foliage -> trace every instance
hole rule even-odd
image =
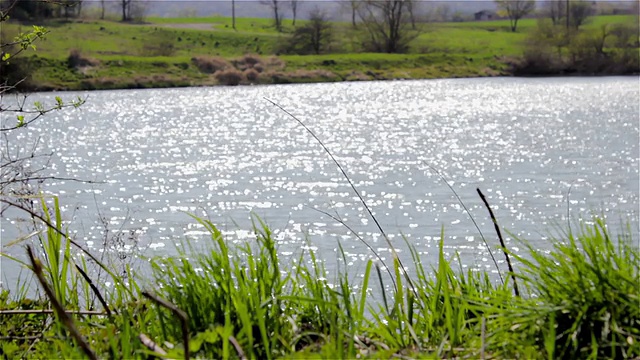
[[[273,25],[277,32],[282,32],[283,30],[282,22],[283,18],[282,11],[285,3],[284,0],[261,0],[261,4],[269,6],[271,8],[273,16]]]
[[[366,0],[360,5],[357,10],[367,32],[367,36],[365,42],[365,49],[373,52],[402,53],[409,51],[409,45],[419,34],[412,25],[410,8],[411,4],[411,0],[394,0],[384,1]]]
[[[408,287],[397,262],[389,264],[394,275],[392,279],[381,275],[383,264],[370,260],[356,283],[351,273],[328,274],[316,254],[303,248],[296,259],[285,268],[270,229],[256,217],[253,229],[254,239],[232,246],[212,222],[193,217],[211,235],[210,242],[196,246],[186,240],[180,244],[177,256],[150,259],[153,279],[130,277],[126,282],[109,270],[114,285],[111,289],[100,285],[94,290],[79,272],[59,273],[60,269],[86,268],[85,264],[69,254],[68,246],[78,247],[57,227],[55,219],[42,219],[48,235],[42,239],[45,251],[42,256],[47,282],[57,289],[53,298],[29,300],[20,288],[12,300],[6,290],[0,297],[2,311],[23,309],[12,315],[0,314],[5,336],[0,352],[8,357],[78,357],[80,348],[58,336],[65,327],[58,321],[50,322],[51,314],[29,313],[25,310],[47,307],[49,301],[63,301],[67,310],[87,311],[86,293],[97,291],[106,300],[103,306],[92,306],[98,313],[88,316],[74,315],[74,323],[98,357],[142,358],[160,350],[171,358],[183,357],[187,346],[192,356],[200,358],[296,358],[319,354],[323,357],[353,358],[357,356],[386,357],[393,355],[452,357],[545,358],[634,358],[640,355],[640,308],[637,287],[640,277],[640,251],[633,244],[630,229],[613,238],[601,220],[583,221],[579,233],[559,233],[549,252],[540,251],[524,240],[519,240],[526,251],[514,255],[519,263],[516,275],[525,292],[523,297],[515,296],[510,281],[499,285],[487,272],[465,271],[452,265],[457,259],[446,259],[441,241],[438,261],[433,267],[427,268],[416,250],[409,245],[413,260],[412,287]],[[182,310],[187,316],[187,334],[168,308]],[[142,298],[144,287],[153,286],[156,299],[164,300],[165,305]],[[21,339],[34,334],[39,339],[35,347]],[[59,214],[59,205],[54,201],[52,212]],[[371,297],[373,291],[383,296]],[[339,245],[338,256],[344,256]]]
[[[564,358],[632,358],[640,354],[640,295],[637,290],[640,279],[640,252],[633,242],[631,234],[622,234],[616,239],[611,237],[605,223],[600,219],[594,219],[592,225],[582,224],[578,237],[570,231],[560,238],[553,240],[553,250],[548,256],[534,250],[530,243],[523,243],[532,259],[518,258],[525,265],[522,277],[526,284],[533,288],[540,304],[539,315],[545,324],[556,324],[546,330],[555,335],[555,346],[547,345],[554,356]],[[540,344],[549,334],[542,334]]]
[[[222,84],[227,85],[235,86],[240,84],[244,79],[244,73],[236,69],[228,69],[226,70],[221,70],[217,71],[214,75],[217,81]]]
[[[496,6],[498,7],[499,13],[508,17],[510,21],[511,31],[516,32],[518,21],[524,17],[531,13],[535,10],[535,0],[495,0]]]
[[[273,70],[283,76],[260,76],[258,83],[270,83],[289,80],[313,82],[323,80],[317,77],[296,77],[295,72],[322,70],[333,73],[338,80],[351,79],[381,79],[491,76],[528,73],[533,68],[520,61],[525,50],[535,56],[538,52],[527,44],[528,33],[538,32],[537,19],[523,19],[518,22],[518,32],[512,34],[508,20],[474,22],[417,24],[416,38],[410,41],[406,56],[364,52],[363,45],[370,44],[368,32],[361,22],[355,30],[349,22],[329,21],[334,33],[326,55],[308,55],[303,58],[296,55],[285,55],[281,44],[288,45],[288,36],[275,31],[271,19],[237,18],[236,23],[237,31],[231,30],[231,19],[222,17],[202,18],[148,18],[149,24],[135,25],[111,21],[60,22],[54,21],[47,23],[48,29],[55,31],[55,36],[49,36],[46,42],[38,42],[38,57],[30,56],[3,66],[8,70],[0,73],[19,80],[28,74],[30,79],[19,84],[29,90],[138,88],[150,87],[216,85],[217,81],[191,64],[191,58],[217,58],[227,62],[249,53],[265,58],[275,54],[287,65]],[[612,56],[598,60],[608,66],[592,67],[594,73],[633,73],[635,56],[631,47],[624,49],[614,44],[617,38],[610,34],[606,39],[604,51]],[[638,22],[631,16],[594,16],[579,31],[598,32],[604,24],[609,24],[609,32],[614,31],[618,23],[630,29]],[[82,68],[69,68],[67,61],[72,49],[77,49],[83,59],[91,60],[95,65]],[[25,29],[18,24],[4,22],[2,37],[9,40]],[[551,67],[541,73],[552,74],[574,71],[564,66],[569,49],[563,45],[563,52],[557,73]],[[296,30],[286,21],[283,25],[283,33],[292,33]],[[309,20],[297,20],[297,27],[304,27]],[[538,42],[544,49],[540,54],[552,53],[542,42]],[[261,74],[266,69],[265,63],[254,69]],[[512,70],[509,65],[518,63],[526,65]],[[559,27],[554,30],[559,37],[565,30]],[[630,46],[634,43],[632,35],[629,41]],[[407,28],[412,32],[409,18]]]
[[[309,13],[309,21],[302,26],[296,28],[290,40],[287,52],[299,54],[303,55],[308,54],[314,54],[318,55],[327,51],[332,40],[332,27],[328,20],[327,15],[316,8]]]
[[[577,73],[586,74],[596,74],[600,73],[615,74],[636,73],[640,72],[640,59],[639,46],[637,35],[638,27],[637,23],[600,24],[596,27],[584,29],[567,28],[563,25],[554,25],[550,20],[542,19],[538,23],[537,30],[529,35],[527,46],[524,53],[523,62],[516,66],[516,73],[522,72],[537,74]]]
[[[582,0],[572,1],[571,0],[569,10],[569,24],[576,29],[578,29],[587,22],[587,21],[593,14],[592,2]]]

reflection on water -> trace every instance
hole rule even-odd
[[[361,268],[372,255],[335,216],[367,240],[384,258],[390,251],[348,184],[326,153],[300,125],[263,98],[273,99],[308,125],[342,164],[394,243],[402,247],[402,237],[416,246],[426,263],[434,259],[443,226],[447,253],[459,252],[465,266],[492,266],[478,232],[448,186],[432,169],[443,173],[477,221],[483,233],[493,242],[492,224],[474,189],[483,189],[505,229],[545,247],[544,239],[558,225],[565,224],[568,211],[573,219],[593,212],[606,215],[614,227],[620,218],[638,228],[639,93],[637,77],[532,79],[471,79],[245,87],[107,91],[85,93],[35,94],[32,99],[52,100],[57,95],[67,98],[88,94],[88,102],[78,111],[55,112],[34,126],[11,133],[10,146],[32,142],[38,136],[56,155],[49,169],[51,175],[98,181],[92,185],[58,180],[46,189],[61,196],[66,216],[73,219],[78,239],[89,248],[99,248],[103,226],[96,215],[98,210],[112,228],[136,233],[152,254],[173,253],[173,242],[185,238],[198,239],[204,232],[186,213],[208,217],[234,239],[249,238],[250,213],[255,213],[274,229],[284,256],[292,255],[309,241],[329,263],[335,262],[337,242],[342,241],[349,263]],[[2,244],[16,237],[10,219],[3,219]]]

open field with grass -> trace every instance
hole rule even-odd
[[[30,64],[24,72],[33,73],[28,86],[35,89],[89,89],[259,83],[257,84],[303,82],[388,79],[466,77],[511,75],[511,64],[522,56],[528,33],[535,30],[537,22],[533,19],[522,20],[516,33],[509,32],[507,20],[478,22],[420,24],[419,36],[412,42],[408,54],[377,54],[361,52],[362,40],[366,35],[362,27],[353,30],[349,23],[332,23],[334,34],[329,53],[321,55],[287,55],[284,50],[294,29],[290,21],[285,20],[282,34],[274,30],[270,19],[237,18],[235,30],[231,29],[231,18],[213,17],[209,18],[149,18],[145,24],[129,24],[111,21],[88,20],[52,21],[44,24],[50,32],[45,41],[37,44],[37,51],[13,60]],[[636,20],[629,16],[595,16],[583,29],[594,32],[604,24],[630,23]],[[2,23],[2,39],[11,39],[18,34],[31,28],[27,25],[12,23]],[[209,62],[227,62],[223,67],[204,71],[193,58],[207,58]],[[259,61],[254,70],[258,75],[246,73],[257,64],[238,66],[248,54]],[[227,74],[220,76],[213,75],[220,70],[226,70]],[[306,22],[298,21],[298,27]]]

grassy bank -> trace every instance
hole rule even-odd
[[[520,245],[527,250],[521,255],[509,254],[517,265],[514,273],[501,272],[502,283],[483,271],[465,271],[444,255],[441,241],[438,264],[424,264],[411,245],[414,272],[405,272],[399,259],[393,257],[386,263],[370,260],[362,273],[327,274],[317,253],[301,249],[292,263],[281,263],[277,244],[267,226],[256,219],[253,240],[230,247],[218,229],[208,220],[193,218],[210,233],[210,242],[199,247],[184,241],[177,257],[148,259],[152,269],[147,277],[137,277],[127,265],[122,269],[109,268],[91,254],[75,246],[65,234],[59,210],[39,221],[48,223],[36,237],[32,260],[24,264],[33,270],[48,295],[31,300],[18,288],[0,295],[1,355],[5,358],[79,358],[85,356],[103,358],[147,358],[152,355],[164,358],[388,358],[392,357],[445,358],[457,357],[550,359],[555,358],[637,358],[640,354],[640,299],[638,294],[640,250],[632,241],[631,229],[614,236],[600,220],[582,222],[578,232],[566,231],[550,242],[550,251],[537,250],[521,239]],[[60,309],[57,314],[38,313],[37,309]],[[92,267],[104,277],[90,276]]]
[[[536,31],[537,22],[533,18],[519,22],[519,31],[515,33],[509,31],[508,21],[422,24],[419,36],[413,41],[407,55],[362,53],[362,39],[367,35],[362,28],[354,29],[347,23],[332,23],[335,35],[327,55],[286,55],[284,49],[294,28],[285,20],[283,33],[276,32],[269,19],[237,19],[237,30],[231,29],[231,19],[218,17],[207,18],[149,18],[145,24],[129,24],[111,21],[90,20],[54,21],[43,24],[51,31],[46,41],[38,44],[37,54],[14,59],[25,64],[22,73],[31,75],[28,83],[22,84],[31,89],[90,89],[251,84],[368,80],[464,77],[508,75],[513,73],[513,66],[522,56],[528,34]],[[604,24],[627,24],[635,21],[631,16],[598,16],[584,27],[587,31],[596,31]],[[3,23],[2,29],[3,39],[10,39],[19,33],[28,30],[28,26],[15,23]],[[258,60],[250,64],[243,62],[248,56]]]

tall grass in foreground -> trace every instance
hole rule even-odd
[[[359,284],[345,271],[327,275],[322,262],[313,252],[301,250],[294,262],[284,264],[278,257],[278,246],[268,227],[257,219],[254,224],[254,240],[231,246],[211,221],[193,218],[209,231],[211,241],[200,249],[185,240],[176,257],[150,259],[153,270],[149,279],[130,277],[128,282],[115,279],[113,288],[98,287],[107,307],[86,308],[88,302],[79,300],[93,290],[75,265],[79,262],[69,249],[70,239],[61,228],[41,238],[40,258],[45,284],[54,290],[50,296],[29,301],[23,291],[12,299],[6,291],[0,297],[0,355],[4,358],[77,358],[85,355],[69,337],[68,327],[56,314],[28,311],[62,305],[89,348],[100,358],[146,358],[151,355],[172,358],[191,356],[198,358],[352,358],[357,356],[376,358],[394,356],[449,358],[456,357],[485,358],[611,358],[640,358],[639,249],[630,242],[631,230],[613,239],[603,222],[583,223],[579,234],[565,233],[553,241],[550,253],[541,252],[522,239],[526,251],[521,255],[512,254],[520,264],[516,273],[522,296],[514,296],[511,282],[497,283],[485,272],[455,268],[444,255],[442,240],[437,264],[423,264],[417,250],[409,244],[415,271],[404,274],[397,260],[390,264],[395,283],[387,293],[381,264],[369,260]],[[143,289],[152,290],[165,305],[143,298]],[[187,314],[186,329],[181,326],[174,310]],[[381,291],[382,301],[372,301],[371,291]],[[67,270],[67,280],[52,280]],[[406,276],[410,277],[413,287],[407,288]],[[57,221],[47,218],[53,227]]]

